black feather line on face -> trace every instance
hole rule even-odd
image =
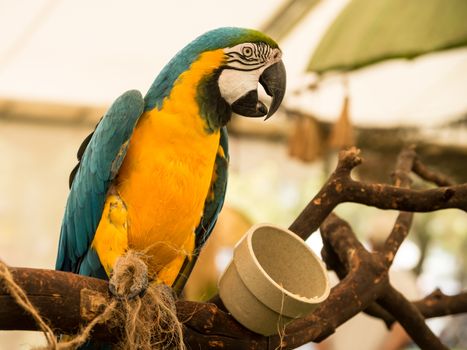
[[[266,64],[264,63],[260,63],[262,64],[253,65],[246,67],[248,66],[243,67],[239,67],[235,66],[227,65],[225,69],[228,69],[240,71],[247,71],[245,72],[257,70],[264,66]]]
[[[247,57],[244,55],[238,52],[232,52],[227,54],[228,57],[227,62],[233,61],[237,61],[243,63],[244,61],[246,65],[247,63],[245,62],[250,62],[261,63],[265,60],[260,59],[257,57],[252,55],[252,56]]]
[[[247,62],[237,59],[228,59],[226,63],[228,64],[237,62],[241,64],[247,66],[251,66],[262,65],[265,63],[260,61],[251,62]]]
[[[254,55],[255,57],[259,57],[260,56],[259,51],[259,46],[257,45],[253,45]]]
[[[246,71],[244,72],[252,71],[256,70],[264,66],[266,64],[262,64],[258,66],[256,66],[254,67],[249,69],[245,68],[233,67],[229,66],[224,69],[228,69],[240,71]]]

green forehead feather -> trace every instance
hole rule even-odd
[[[230,46],[234,46],[246,42],[263,42],[267,44],[273,48],[277,48],[278,44],[271,38],[263,33],[256,30],[250,29],[245,29],[238,31],[239,28],[221,28],[212,32],[220,31],[225,32],[228,36],[231,31],[231,41],[232,41]]]
[[[256,30],[243,28],[231,27],[224,27],[222,28],[214,29],[200,36],[181,51],[197,48],[202,50],[200,51],[206,51],[235,46],[236,45],[247,42],[263,42],[274,48],[278,47],[277,43],[272,39],[266,35]]]
[[[223,48],[232,47],[239,44],[249,42],[263,42],[274,48],[278,47],[277,43],[272,39],[266,35],[256,30],[233,27],[225,27],[212,30],[198,37],[179,52],[172,59],[162,70],[152,85],[145,97],[145,110],[161,107],[164,98],[169,95],[174,83],[179,76],[190,67],[191,63],[198,58],[200,54],[204,52]]]

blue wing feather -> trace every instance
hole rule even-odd
[[[90,247],[100,220],[108,189],[118,170],[126,153],[127,142],[131,136],[138,120],[144,109],[144,101],[140,91],[132,90],[125,93],[115,101],[97,127],[83,154],[79,167],[75,175],[68,199],[62,224],[56,267],[59,270],[70,271],[102,278],[103,270],[96,253]]]
[[[224,202],[227,183],[229,155],[228,150],[228,136],[226,128],[221,128],[220,145],[223,150],[223,155],[219,153],[216,155],[215,166],[216,180],[212,185],[211,190],[214,194],[213,198],[208,198],[205,203],[203,216],[199,225],[196,230],[196,250],[199,251],[207,240],[213,229],[217,221],[218,216],[223,206]]]

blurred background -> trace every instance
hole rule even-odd
[[[281,110],[267,122],[236,118],[229,124],[231,167],[226,203],[215,231],[202,255],[186,289],[187,298],[204,301],[215,293],[218,278],[231,257],[232,247],[253,223],[268,222],[287,227],[320,188],[335,165],[337,150],[348,145],[356,145],[362,149],[365,162],[354,176],[367,181],[388,182],[399,150],[406,144],[416,143],[423,161],[458,182],[467,182],[467,2],[463,0],[322,0],[150,1],[0,0],[0,258],[9,265],[42,268],[54,268],[62,214],[68,193],[68,176],[75,164],[77,149],[113,100],[127,89],[138,89],[145,93],[161,68],[178,50],[203,32],[221,26],[252,27],[266,32],[280,43],[288,73],[288,91]],[[451,295],[465,288],[467,278],[467,216],[462,211],[446,210],[428,214],[417,214],[409,237],[400,250],[390,280],[410,299],[417,299],[437,288]],[[308,349],[401,349],[412,347],[403,332],[396,329],[389,335],[381,322],[359,316],[337,330],[336,334],[323,344],[302,347]],[[336,211],[350,223],[359,237],[370,246],[383,240],[391,228],[397,213],[344,203]],[[467,349],[466,343],[458,335],[466,318],[458,316],[429,320],[430,326],[452,347]],[[41,335],[34,332],[0,332],[0,349],[26,349],[45,343]],[[318,253],[322,247],[319,234],[312,234],[309,245]],[[414,187],[423,185],[415,177]]]

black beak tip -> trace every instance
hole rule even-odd
[[[272,116],[276,112],[280,105],[284,97],[286,88],[286,72],[285,67],[282,61],[279,61],[266,69],[262,74],[259,81],[262,86],[267,94],[272,97],[272,101],[269,110],[265,119],[266,120]]]

